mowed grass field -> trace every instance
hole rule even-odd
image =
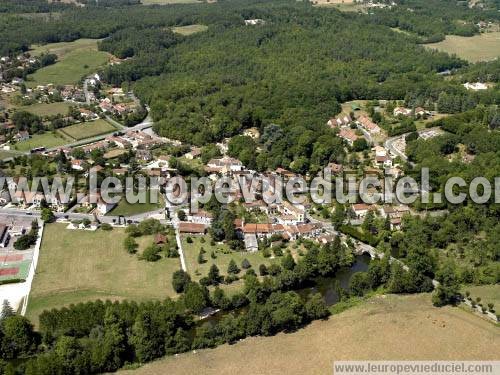
[[[208,26],[204,25],[195,24],[191,25],[174,27],[172,29],[173,32],[183,35],[188,36],[186,35],[191,35],[199,32],[203,32],[207,30],[208,30]]]
[[[59,114],[66,115],[70,106],[72,106],[66,102],[56,102],[52,103],[45,103],[35,104],[19,108],[20,110],[24,110],[42,117],[47,116],[57,115]]]
[[[482,286],[466,286],[462,288],[462,292],[469,291],[470,293],[470,297],[475,300],[477,297],[481,297],[481,303],[486,306],[489,303],[494,303],[496,311],[500,311],[500,285],[484,285]]]
[[[58,54],[58,61],[54,64],[38,70],[33,74],[28,77],[27,85],[33,87],[38,85],[52,83],[56,85],[75,84],[84,76],[93,72],[99,67],[105,64],[109,59],[108,53],[97,50],[97,40],[81,39],[73,42],[63,43],[55,43],[42,46],[35,46],[31,52],[35,55],[48,52]]]
[[[247,272],[241,268],[241,264],[244,259],[247,259],[257,274],[259,274],[259,265],[264,264],[267,266],[274,262],[280,262],[281,258],[272,259],[263,257],[261,252],[231,251],[227,245],[215,243],[215,246],[210,245],[211,239],[210,235],[200,236],[190,236],[193,242],[188,244],[187,239],[188,235],[182,235],[182,245],[186,262],[187,269],[193,279],[198,280],[207,275],[212,264],[216,264],[218,267],[222,276],[226,276],[229,263],[231,259],[234,259],[241,272],[237,275],[242,276]],[[205,263],[198,264],[198,255],[202,246],[206,252],[204,256]],[[211,251],[215,252],[216,257],[214,260],[211,256]],[[202,238],[206,239],[204,243],[200,242]]]
[[[171,284],[172,273],[181,267],[179,258],[163,259],[156,262],[148,262],[139,260],[137,255],[129,255],[122,246],[126,235],[124,229],[116,228],[109,232],[100,230],[95,231],[71,230],[66,229],[66,224],[55,223],[45,226],[39,260],[30,296],[27,315],[33,322],[38,323],[38,317],[42,310],[66,306],[70,304],[100,299],[121,300],[125,299],[138,300],[162,299],[168,296],[176,297]],[[153,235],[137,238],[141,251],[153,242]]]
[[[70,137],[75,140],[80,140],[112,132],[117,130],[117,128],[107,121],[103,119],[98,119],[98,120],[81,123],[62,128],[57,131],[64,135]]]
[[[214,349],[200,350],[171,357],[146,365],[136,370],[121,371],[120,373],[129,375],[184,374],[224,375],[277,374],[297,375],[308,374],[333,374],[333,361],[344,360],[497,360],[500,352],[500,333],[498,327],[458,308],[448,307],[436,308],[431,305],[430,295],[396,296],[392,295],[375,297],[366,302],[323,321],[316,321],[299,331],[287,334],[281,333],[273,337],[255,337],[246,339],[233,345],[224,345]]]
[[[451,54],[455,54],[460,57],[471,62],[486,61],[493,60],[498,57],[500,57],[500,32],[490,32],[470,37],[464,37],[452,35],[448,35],[445,40],[437,43],[427,44],[426,47],[440,50]]]
[[[24,152],[29,151],[34,148],[43,147],[49,148],[56,147],[69,143],[72,140],[57,132],[53,133],[49,132],[45,132],[47,133],[33,135],[30,139],[25,141],[21,141],[17,143],[13,146],[14,150],[22,151]]]

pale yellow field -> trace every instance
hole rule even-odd
[[[427,44],[426,47],[433,48],[452,54],[456,54],[458,56],[471,62],[486,61],[494,60],[496,58],[500,57],[500,32],[489,32],[471,37],[464,37],[452,35],[448,35],[445,40],[438,43]]]
[[[224,345],[214,349],[187,353],[155,362],[138,369],[122,372],[130,375],[183,374],[221,375],[226,374],[250,375],[277,374],[297,375],[310,374],[332,374],[332,365],[335,360],[461,360],[498,360],[500,351],[500,328],[458,308],[448,307],[436,308],[431,305],[430,295],[397,296],[389,295],[376,297],[363,304],[332,317],[326,321],[317,321],[303,329],[291,334],[280,334],[274,337],[256,337],[247,339],[234,345]]]

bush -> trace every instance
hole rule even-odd
[[[101,229],[105,231],[109,231],[113,230],[113,228],[110,224],[106,223],[102,223],[100,227]]]
[[[241,267],[244,269],[249,269],[251,266],[250,262],[245,258],[245,260],[244,258],[241,264]]]
[[[265,276],[268,275],[268,270],[265,264],[260,264],[259,269],[259,273],[261,276]]]
[[[191,237],[189,236],[186,238],[186,242],[190,244],[194,242],[193,241]]]
[[[156,245],[151,245],[145,249],[140,258],[149,262],[154,262],[162,258],[159,254],[161,252],[161,248]]]
[[[138,244],[136,243],[134,238],[130,235],[124,239],[124,246],[126,250],[129,254],[133,254],[137,252]]]

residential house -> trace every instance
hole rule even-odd
[[[20,131],[14,135],[14,138],[16,142],[24,141],[29,140],[30,136],[29,132],[25,131]]]
[[[192,147],[190,151],[191,152],[186,153],[185,156],[186,159],[192,160],[201,156],[201,149],[197,147]]]
[[[245,247],[248,252],[254,252],[258,251],[258,241],[255,233],[247,233],[245,234],[244,235],[244,239]]]
[[[352,147],[354,143],[358,138],[359,140],[359,136],[357,136],[353,130],[346,128],[342,128],[339,133],[338,136],[343,139]]]
[[[180,233],[197,234],[205,234],[207,227],[206,225],[198,223],[182,222],[180,222],[178,227]]]
[[[335,118],[331,118],[327,123],[327,125],[331,127],[331,128],[347,126],[352,122],[352,120],[350,116],[346,114],[341,114]]]
[[[190,222],[207,225],[210,225],[212,221],[213,217],[213,215],[209,212],[203,210],[199,210],[195,213],[190,213],[187,218]]]
[[[105,201],[100,197],[99,196],[99,200],[97,202],[97,212],[101,215],[105,215],[111,211],[116,205],[115,203],[109,203]]]
[[[206,167],[206,171],[210,173],[221,173],[226,174],[224,173],[243,171],[243,164],[238,160],[234,158],[228,157],[224,157],[217,159],[212,159],[208,162]]]
[[[362,203],[358,204],[353,204],[352,207],[351,207],[354,214],[355,218],[360,219],[364,218],[370,209],[370,206],[366,204]]]
[[[367,131],[372,134],[379,134],[381,131],[380,127],[376,124],[368,117],[363,115],[364,116],[360,116],[357,120],[357,123]]]
[[[71,160],[71,167],[73,170],[82,171],[85,169],[85,161],[80,159],[75,159]]]
[[[412,110],[408,108],[402,107],[397,107],[393,110],[393,114],[395,117],[402,116],[411,116],[412,112]]]

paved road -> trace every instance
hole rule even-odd
[[[397,149],[394,145],[395,142],[405,137],[407,133],[402,135],[390,138],[387,139],[384,144],[386,149],[390,150],[392,153],[400,157],[404,160],[406,161],[408,160],[407,155]]]

